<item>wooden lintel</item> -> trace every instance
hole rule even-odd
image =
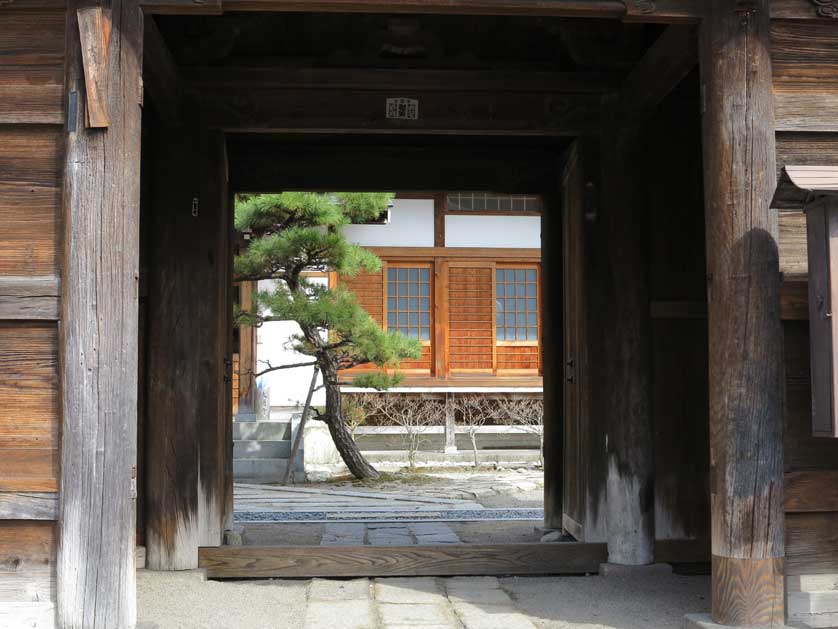
[[[601,94],[612,90],[619,86],[617,75],[601,72],[557,72],[537,71],[465,70],[303,67],[231,65],[227,66],[197,66],[184,69],[184,79],[196,88],[273,88],[291,90],[309,89],[374,90],[390,92],[401,90],[432,92],[493,92],[491,91],[584,94]]]
[[[630,22],[655,23],[694,23],[699,21],[703,11],[702,4],[703,0],[624,0],[626,10],[625,21]]]
[[[153,17],[145,19],[143,59],[144,79],[144,86],[161,119],[168,124],[179,124],[181,119],[180,111],[183,88],[177,65]]]
[[[110,11],[101,6],[77,8],[77,15],[81,48],[86,96],[86,126],[90,128],[107,128],[110,124],[107,101],[108,97],[106,80],[108,69],[108,50],[111,32],[111,20]]]
[[[51,276],[45,277],[0,277],[0,319],[23,320],[57,320],[59,313],[60,282],[58,278]]]
[[[695,27],[684,25],[670,25],[661,35],[631,72],[623,84],[619,99],[620,115],[637,122],[641,121],[652,112],[698,64],[697,33]]]
[[[181,15],[218,15],[225,12],[239,11],[256,12],[298,12],[415,13],[486,15],[517,15],[623,19],[629,22],[652,23],[697,23],[702,19],[702,0],[413,0],[397,0],[389,2],[382,0],[140,0],[145,13]],[[771,15],[773,19],[796,20],[830,20],[838,16],[838,3],[809,0],[771,0]],[[27,0],[26,8],[52,8],[63,5],[63,0]],[[16,8],[24,8],[21,0],[13,0],[8,4]],[[1,10],[7,5],[0,5]]]
[[[57,520],[58,514],[58,494],[54,492],[10,492],[2,491],[0,495],[0,520]]]
[[[395,90],[338,89],[328,86],[318,90],[296,90],[250,85],[244,87],[214,86],[199,90],[209,126],[231,132],[343,133],[362,133],[506,136],[571,136],[597,129],[600,123],[601,95],[588,93],[511,92],[440,92],[416,90]],[[387,98],[408,97],[418,102],[417,118],[412,119],[395,119],[388,117]]]
[[[347,577],[513,575],[577,574],[595,572],[607,557],[605,544],[570,543],[562,544],[525,543],[492,545],[468,544],[430,546],[390,546],[328,547],[296,546],[227,546],[214,548],[206,547],[199,550],[200,564],[210,578],[290,578]]]
[[[235,11],[294,12],[400,13],[424,13],[490,15],[537,15],[571,17],[588,17],[621,18],[625,11],[624,2],[617,0],[397,0],[393,1],[375,0],[142,0],[142,5],[146,12],[170,14],[214,14]]]

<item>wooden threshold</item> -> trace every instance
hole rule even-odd
[[[607,548],[605,543],[573,543],[532,543],[487,545],[479,544],[460,544],[417,546],[358,546],[354,547],[318,546],[237,546],[203,547],[199,549],[199,567],[206,569],[208,578],[271,578],[445,576],[539,575],[595,573],[607,559]]]

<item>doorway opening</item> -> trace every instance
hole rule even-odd
[[[272,418],[273,395],[296,402],[305,396],[280,392],[291,377],[259,387],[259,337],[233,325],[233,302],[245,307],[258,287],[234,286],[234,256],[248,244],[233,228],[237,195],[292,191],[393,191],[392,220],[355,229],[393,236],[393,242],[364,241],[385,261],[377,284],[361,280],[355,292],[372,300],[367,312],[419,341],[423,351],[404,366],[409,382],[403,397],[435,404],[489,396],[491,412],[506,404],[506,418],[476,431],[478,443],[503,435],[513,401],[525,408],[543,392],[543,503],[510,505],[433,495],[416,484],[396,493],[440,514],[433,500],[452,500],[465,510],[538,509],[511,538],[490,531],[470,544],[434,544],[418,550],[423,527],[407,528],[413,548],[363,556],[367,572],[387,571],[394,553],[421,553],[406,570],[436,574],[593,572],[606,557],[606,486],[612,477],[604,440],[626,389],[642,392],[648,421],[644,450],[643,517],[655,523],[651,542],[660,561],[707,560],[706,401],[706,325],[701,322],[704,282],[698,80],[690,65],[652,102],[634,103],[629,124],[615,117],[614,95],[624,94],[632,73],[663,38],[661,26],[559,18],[422,15],[232,13],[219,16],[158,16],[150,20],[146,69],[150,103],[144,122],[143,266],[142,334],[140,535],[156,568],[205,565],[213,576],[314,576],[360,570],[356,561],[318,568],[308,526],[299,535],[309,545],[298,552],[269,550],[290,540],[274,528],[268,545],[234,548],[238,512],[293,520],[293,508],[257,509],[273,499],[244,481],[239,491],[246,510],[234,505],[234,479],[256,481],[258,453],[290,454],[296,437],[294,416]],[[464,408],[455,409],[451,428],[435,426],[430,460],[464,449]],[[320,501],[344,500],[351,510],[357,488],[330,489]],[[636,167],[644,161],[669,174],[663,183],[649,181]],[[345,393],[373,406],[381,395],[352,389],[347,380]],[[628,320],[644,341],[634,346],[620,340]],[[372,430],[366,439],[388,449],[387,430]],[[286,504],[311,502],[299,488],[287,492]],[[541,536],[549,532],[576,543],[549,545]],[[484,446],[476,457],[508,468]],[[380,405],[368,414],[375,429],[385,413]],[[399,221],[412,214],[430,219],[420,226]],[[477,218],[495,227],[484,233],[468,222]],[[683,201],[673,208],[669,196],[677,187]],[[260,429],[280,431],[263,440]],[[534,452],[529,431],[521,439]]]

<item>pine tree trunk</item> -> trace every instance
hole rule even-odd
[[[362,455],[349,430],[343,417],[341,393],[338,385],[336,372],[327,366],[322,366],[323,379],[326,395],[326,421],[333,441],[344,462],[352,475],[359,479],[372,479],[377,478],[381,475]]]

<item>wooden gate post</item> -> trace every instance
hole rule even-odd
[[[648,220],[643,192],[644,179],[639,169],[642,136],[638,127],[613,128],[604,134],[602,171],[604,216],[607,248],[603,255],[609,262],[609,279],[605,334],[606,362],[604,385],[607,398],[606,439],[607,472],[606,491],[608,562],[621,565],[648,565],[654,561],[654,442],[651,408],[651,325],[650,319],[647,252],[648,246]]]
[[[782,624],[784,617],[783,411],[781,381],[783,352],[779,302],[778,221],[768,208],[776,185],[774,120],[769,33],[769,1],[706,0],[707,10],[701,33],[701,63],[704,110],[704,154],[709,316],[710,474],[712,525],[712,617],[715,622],[730,626]]]
[[[62,629],[133,627],[136,621],[135,550],[135,496],[137,405],[140,155],[141,129],[142,16],[136,0],[111,0],[109,11],[92,6],[81,11],[85,54],[83,62],[78,1],[69,3],[67,18],[67,138],[63,204],[64,222],[61,332],[61,380],[63,416],[57,580],[57,623]]]

